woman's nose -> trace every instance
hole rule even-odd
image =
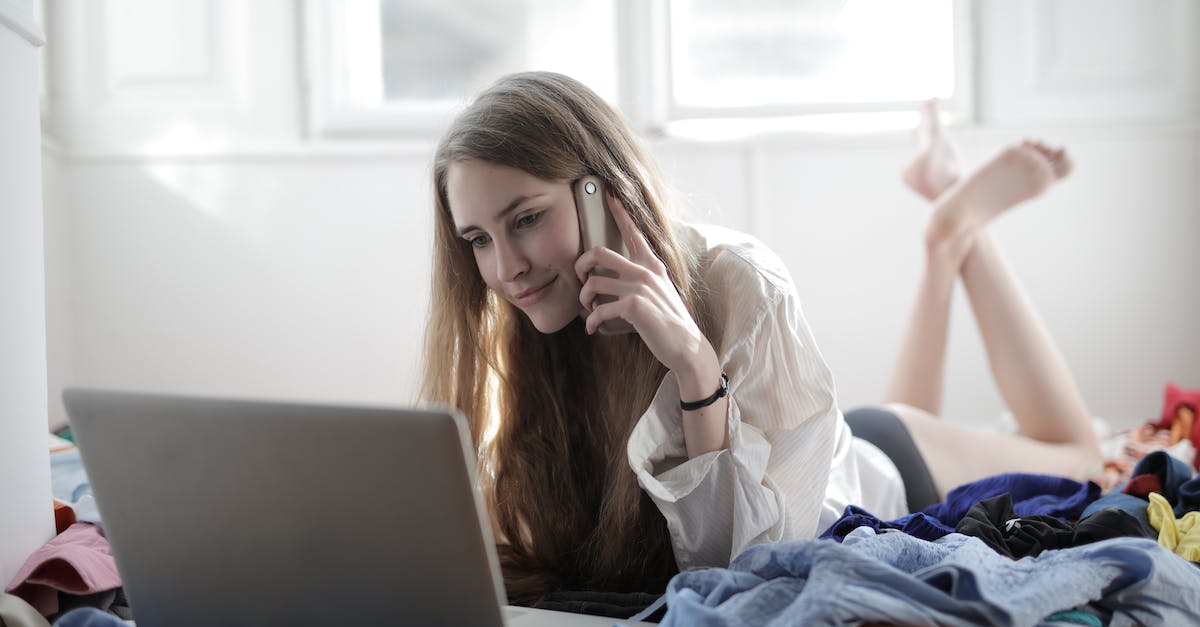
[[[527,257],[519,247],[507,242],[496,242],[497,260],[497,270],[500,280],[510,282],[516,279],[526,272],[530,266]]]

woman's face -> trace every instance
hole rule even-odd
[[[487,286],[524,312],[541,333],[558,332],[583,311],[579,299],[581,286],[573,267],[581,253],[578,217],[570,185],[564,181],[545,181],[518,169],[480,161],[470,160],[450,163],[446,175],[447,195],[456,232],[472,246],[478,269]]]

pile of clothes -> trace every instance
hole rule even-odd
[[[1093,625],[1200,624],[1200,519],[1200,479],[1188,464],[1161,450],[1142,457],[1128,482],[1104,495],[1098,484],[1033,474],[1002,474],[953,489],[944,502],[893,521],[883,521],[854,505],[817,540],[756,546],[741,555],[726,569],[705,569],[680,573],[668,584],[665,625],[820,624],[879,622],[892,624]]]

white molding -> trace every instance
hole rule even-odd
[[[160,29],[143,42],[137,38],[136,9],[113,0],[55,0],[47,5],[47,26],[54,43],[47,58],[47,104],[43,118],[68,154],[131,154],[240,152],[243,148],[294,141],[300,135],[295,64],[295,0],[205,0],[193,4],[194,16],[170,13],[170,4],[150,4],[152,9],[165,15],[161,23],[143,27]],[[166,54],[162,60],[147,57],[182,36],[186,50],[179,55]]]
[[[663,85],[670,85],[669,42],[663,35],[669,33],[669,8],[667,0],[618,0],[616,7],[617,64],[618,86],[617,104],[634,129],[649,135],[658,135],[665,132],[669,114]]]
[[[1161,0],[1154,2],[1065,2],[1061,0],[1012,0],[980,3],[980,106],[985,122],[1021,125],[1039,121],[1080,122],[1181,122],[1195,120],[1200,101],[1200,50],[1196,36],[1200,28],[1200,5],[1191,0]]]
[[[36,17],[33,2],[22,3],[15,0],[0,0],[0,25],[7,28],[37,48],[45,45],[45,34]]]
[[[991,125],[987,126],[950,124],[950,130],[960,144],[993,140],[1010,141],[1032,136],[1044,136],[1058,143],[1069,146],[1079,143],[1092,143],[1171,140],[1200,141],[1200,123],[1160,124],[1109,124],[1096,122],[1073,124],[1057,122],[1041,122],[1017,125]],[[736,137],[710,140],[687,136],[668,135],[653,140],[652,144],[678,148],[690,145],[740,145],[764,147],[823,150],[845,149],[908,148],[912,145],[912,132],[911,128],[875,132],[847,134],[800,131],[779,131],[751,133]]]
[[[1076,16],[1069,13],[1059,0],[1034,4],[1034,17],[1033,42],[1037,61],[1033,68],[1033,83],[1035,91],[1042,93],[1069,92],[1093,89],[1168,90],[1172,87],[1170,66],[1173,59],[1169,49],[1174,42],[1170,33],[1171,15],[1160,12],[1142,10],[1135,4],[1121,5],[1135,12],[1123,16],[1122,23],[1131,28],[1138,28],[1153,41],[1143,43],[1163,47],[1156,51],[1140,47],[1145,53],[1131,65],[1124,67],[1091,63],[1078,64],[1079,59],[1062,59],[1061,50],[1064,31],[1070,28]]]
[[[434,140],[399,140],[383,142],[340,141],[261,143],[248,143],[211,149],[165,150],[141,149],[117,150],[105,145],[88,146],[76,144],[66,147],[59,145],[51,137],[43,137],[43,148],[54,152],[62,162],[72,164],[128,163],[195,163],[354,160],[372,160],[416,159],[427,162],[432,160],[436,146]]]
[[[944,109],[960,123],[976,123],[980,119],[979,112],[978,76],[980,67],[979,58],[979,13],[977,0],[953,0],[955,64],[955,88],[953,100]]]
[[[341,140],[253,143],[209,149],[179,150],[115,150],[108,146],[62,145],[53,136],[43,133],[43,150],[65,163],[75,164],[96,163],[229,162],[362,160],[368,161],[402,159],[432,160],[437,138],[379,141]],[[1090,123],[1081,124],[1043,123],[981,126],[950,124],[951,131],[960,142],[997,138],[1014,139],[1029,136],[1044,136],[1064,144],[1180,139],[1200,142],[1200,122],[1189,124],[1112,124]],[[907,147],[912,143],[911,128],[852,134],[787,131],[748,133],[738,136],[709,139],[668,134],[646,137],[650,147],[720,146],[745,150],[748,163],[758,157],[754,152],[764,147],[809,148],[823,150],[833,148],[860,149]]]
[[[158,114],[175,110],[182,106],[233,113],[246,110],[250,105],[251,80],[246,65],[250,57],[251,21],[246,6],[226,0],[205,0],[202,6],[204,17],[201,23],[187,25],[202,32],[197,53],[205,58],[203,69],[186,67],[160,68],[155,76],[140,74],[140,70],[122,65],[122,59],[146,57],[154,51],[137,49],[136,42],[124,41],[115,27],[121,15],[112,0],[91,0],[86,6],[86,31],[89,43],[86,52],[98,53],[98,59],[90,64],[89,79],[84,88],[87,107],[119,113]],[[121,54],[125,46],[135,47]]]

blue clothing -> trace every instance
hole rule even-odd
[[[1174,514],[1178,519],[1188,512],[1200,509],[1200,476],[1194,476],[1190,465],[1160,450],[1151,453],[1142,458],[1134,468],[1132,475],[1153,474],[1159,478],[1163,488],[1162,496],[1173,506]]]
[[[1174,504],[1174,513],[1178,519],[1188,512],[1200,510],[1200,473],[1187,481],[1179,485],[1177,490],[1176,497]]]
[[[1119,509],[1133,516],[1148,530],[1155,530],[1149,521],[1147,509],[1148,505],[1148,500],[1118,491],[1113,491],[1090,504],[1081,514],[1081,518],[1086,518],[1099,511],[1111,508]]]
[[[828,529],[820,535],[818,539],[831,539],[841,543],[846,536],[859,527],[868,527],[876,531],[898,530],[917,538],[930,541],[936,540],[954,531],[953,527],[947,525],[935,518],[920,512],[907,515],[892,521],[883,521],[869,512],[855,505],[848,505],[844,511],[844,515]]]
[[[75,609],[65,613],[55,621],[53,627],[128,627],[128,623],[114,615],[92,607],[84,607]]]
[[[1014,560],[1001,556],[976,538],[953,533],[934,543],[894,531],[878,534],[865,527],[846,536],[844,543],[810,540],[752,547],[736,558],[729,569],[703,569],[681,572],[667,585],[668,611],[661,625],[742,625],[787,624],[826,625],[873,621],[906,624],[962,624],[1035,625],[1055,613],[1085,606],[1111,616],[1112,624],[1200,624],[1200,570],[1152,541],[1132,538],[1116,538],[1069,549],[1047,551],[1036,557]]]
[[[859,526],[868,526],[876,530],[897,529],[924,540],[935,540],[952,532],[973,505],[982,500],[1005,494],[1010,494],[1015,515],[1021,517],[1044,515],[1073,520],[1079,519],[1085,507],[1100,496],[1100,487],[1092,481],[1084,484],[1065,478],[1034,474],[1008,473],[985,478],[959,487],[950,491],[945,502],[930,506],[921,512],[910,514],[890,522],[882,521],[864,509],[851,505],[846,508],[842,517],[820,535],[821,539],[830,538],[840,542],[845,535]]]
[[[103,529],[102,523],[78,448],[74,448],[52,453],[50,459],[53,497],[70,505],[74,511],[77,521],[92,523]]]
[[[1176,518],[1181,517],[1188,512],[1200,509],[1200,475],[1193,476],[1192,469],[1188,464],[1170,455],[1166,451],[1158,450],[1145,455],[1134,467],[1131,476],[1136,477],[1140,475],[1151,474],[1158,478],[1162,487],[1162,496],[1172,505]],[[1123,493],[1124,486],[1122,486],[1093,502],[1083,512],[1081,517],[1086,517],[1097,511],[1107,508],[1117,508],[1133,515],[1148,529],[1153,529],[1148,520],[1147,509],[1149,501],[1140,497]]]
[[[1090,627],[1103,627],[1103,621],[1097,616],[1076,610],[1069,611],[1059,612],[1045,618],[1045,622],[1050,623],[1062,623],[1086,625]]]
[[[1192,478],[1192,468],[1186,463],[1161,450],[1157,450],[1146,455],[1136,464],[1131,474],[1132,477],[1148,474],[1157,476],[1163,488],[1162,495],[1169,502],[1173,504],[1177,502],[1180,487]]]
[[[55,498],[68,503],[74,502],[83,496],[91,494],[91,487],[82,462],[79,450],[74,448],[53,452],[50,457],[52,486],[52,493]]]
[[[1084,484],[1065,478],[1046,475],[1018,473],[1007,473],[989,477],[957,487],[949,492],[945,502],[928,507],[922,512],[938,519],[952,528],[962,519],[970,508],[982,500],[1006,493],[1011,495],[1014,513],[1020,517],[1044,515],[1073,520],[1077,520],[1086,506],[1100,497],[1102,488],[1092,481]]]

